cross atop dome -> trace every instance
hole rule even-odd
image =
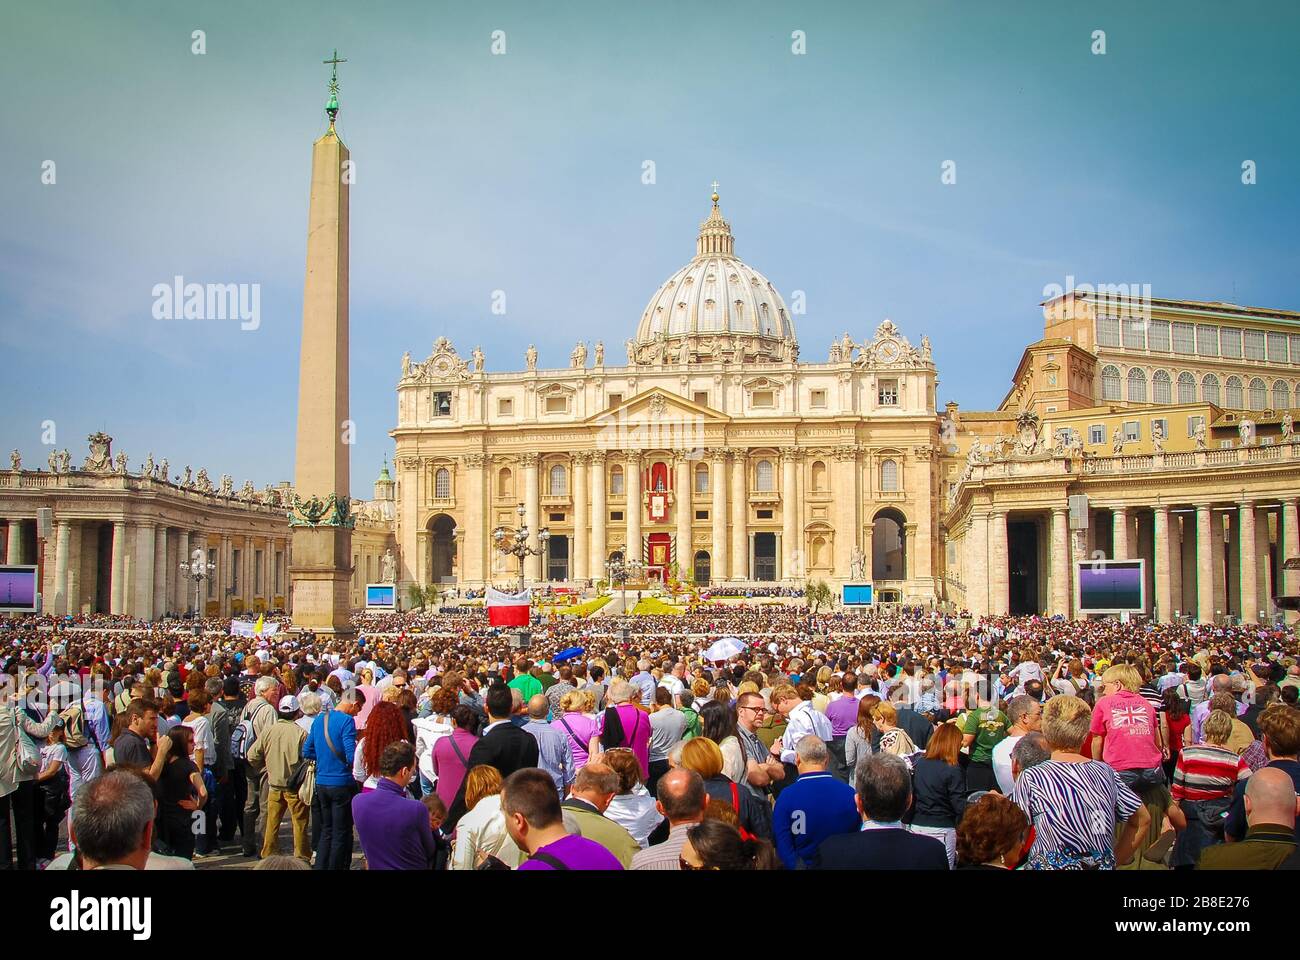
[[[719,206],[718,183],[715,179],[712,184],[713,191],[711,198],[713,206],[710,216],[701,224],[697,244],[697,258],[711,255],[734,256],[734,241],[729,224],[722,217]]]

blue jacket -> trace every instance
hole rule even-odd
[[[773,829],[778,855],[787,869],[798,869],[800,862],[809,867],[818,866],[818,848],[829,836],[858,830],[862,820],[856,807],[854,789],[826,772],[809,772],[802,775],[778,795],[773,816]]]
[[[338,710],[329,710],[320,712],[313,723],[311,730],[303,745],[302,757],[316,761],[316,786],[335,787],[349,786],[354,783],[353,766],[356,747],[356,726],[352,717]],[[331,750],[324,733],[325,722],[329,722],[329,733],[335,749]],[[345,759],[340,759],[340,752]]]

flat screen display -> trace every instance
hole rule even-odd
[[[847,606],[856,605],[871,605],[873,601],[873,584],[845,584],[843,588],[842,603]]]
[[[1097,561],[1082,562],[1077,565],[1078,609],[1081,614],[1098,613],[1141,613],[1145,611],[1145,581],[1143,560]]]
[[[393,609],[395,605],[395,586],[391,584],[371,584],[366,586],[366,606],[370,608],[382,608]]]
[[[25,612],[36,612],[37,579],[37,567],[28,565],[0,565],[0,612],[18,613]]]

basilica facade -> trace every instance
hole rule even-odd
[[[941,597],[940,472],[935,368],[926,337],[916,346],[890,320],[835,341],[822,362],[801,361],[793,318],[780,294],[762,274],[735,256],[733,235],[714,194],[712,212],[699,228],[694,256],[653,293],[633,336],[622,344],[578,343],[564,368],[543,368],[530,345],[518,373],[487,372],[478,346],[463,357],[451,342],[441,338],[424,361],[403,360],[395,441],[401,582],[449,582],[469,587],[513,582],[520,561],[497,550],[493,530],[526,524],[541,552],[524,560],[525,580],[582,585],[606,579],[610,564],[623,561],[648,583],[676,578],[701,584],[870,580],[885,599],[933,602]]]

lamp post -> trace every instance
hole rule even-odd
[[[542,555],[551,536],[547,527],[542,527],[537,533],[538,546],[534,547],[529,544],[530,531],[525,521],[525,505],[521,502],[517,508],[519,527],[512,529],[500,525],[492,533],[495,549],[504,555],[513,555],[519,559],[519,592],[523,593],[525,586],[525,578],[524,563],[527,556]]]
[[[645,564],[640,561],[621,559],[607,561],[605,565],[608,580],[612,583],[616,581],[620,582],[624,616],[627,614],[626,601],[626,584],[628,579],[633,576],[639,576],[644,570]]]
[[[194,616],[199,617],[201,597],[201,585],[203,581],[211,577],[215,568],[215,564],[207,561],[205,551],[201,548],[196,548],[193,552],[190,560],[180,563],[179,569],[182,576],[192,579],[194,583],[195,595]]]

